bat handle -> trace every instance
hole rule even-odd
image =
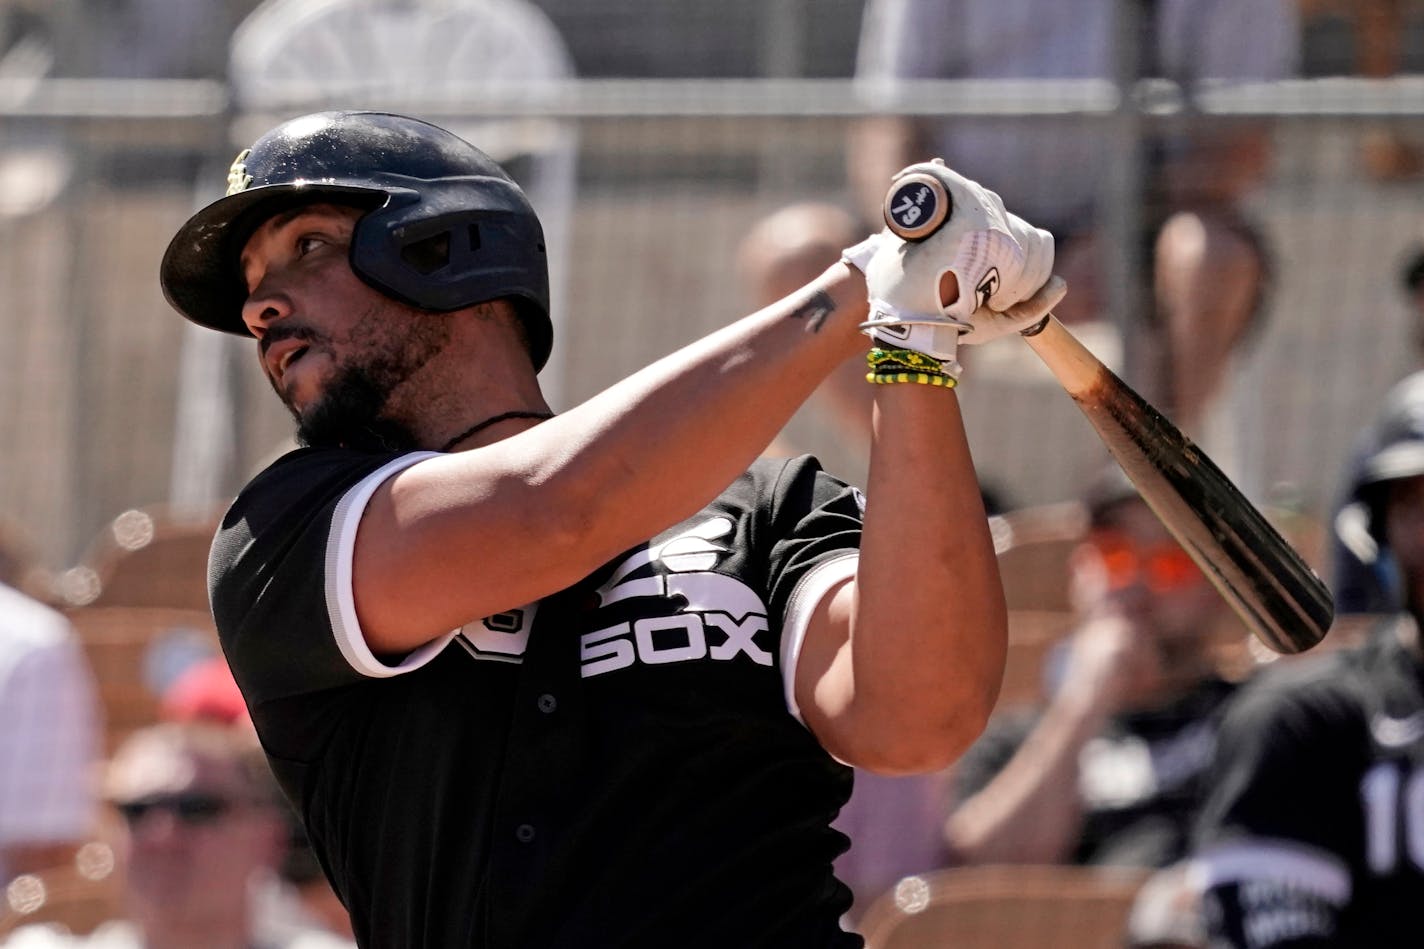
[[[887,227],[895,234],[906,241],[920,241],[932,234],[951,216],[953,202],[943,183],[937,177],[925,172],[910,172],[896,176],[887,194],[882,208]]]
[[[907,172],[896,177],[886,195],[882,209],[885,222],[890,231],[906,241],[917,242],[933,234],[952,215],[953,201],[943,183],[935,176],[926,172]],[[1024,337],[1031,338],[1045,331],[1053,317],[1050,313],[1044,320],[1020,332]]]
[[[1087,392],[1099,379],[1104,367],[1100,360],[1050,312],[1040,323],[1020,332],[1029,344],[1067,392],[1071,395]]]

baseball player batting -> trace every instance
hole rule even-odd
[[[1036,323],[1062,295],[1049,236],[1007,213],[998,198],[940,166],[930,166],[966,213],[915,245],[886,232],[867,239],[804,289],[668,356],[557,416],[542,396],[537,375],[552,346],[545,250],[538,219],[520,190],[483,152],[416,118],[344,111],[304,116],[270,130],[232,163],[227,192],[181,227],[162,261],[163,290],[182,315],[208,328],[254,337],[262,369],[296,421],[301,444],[246,485],[223,520],[211,554],[211,599],[222,642],[271,762],[365,947],[860,946],[840,925],[851,898],[830,867],[848,842],[828,825],[849,795],[852,765],[894,775],[941,768],[978,736],[994,703],[1006,653],[1004,595],[957,403],[957,340],[984,342]],[[808,457],[772,463],[757,456],[828,372],[866,350],[877,412],[867,503]],[[941,277],[987,263],[1001,275],[993,295],[940,294]]]

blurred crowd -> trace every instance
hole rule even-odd
[[[1055,566],[1067,595],[1056,636],[1035,660],[1036,695],[1003,705],[981,740],[946,773],[907,779],[862,774],[838,825],[849,839],[837,871],[856,893],[854,924],[904,880],[994,864],[1136,868],[1146,883],[1122,925],[1126,946],[1405,946],[1411,900],[1423,896],[1424,653],[1418,631],[1424,608],[1424,248],[1400,247],[1399,288],[1415,324],[1417,373],[1393,387],[1350,457],[1321,461],[1340,470],[1338,501],[1320,533],[1295,535],[1330,583],[1342,623],[1315,656],[1277,660],[1254,649],[1207,579],[1105,457],[1074,503],[1079,525]],[[133,643],[140,670],[124,687],[145,692],[151,720],[115,729],[116,694],[93,663],[97,639],[42,576],[16,530],[0,544],[0,880],[9,885],[0,934],[5,946],[313,947],[351,945],[349,927],[268,772],[214,638],[175,639],[158,619]],[[737,279],[746,304],[760,308],[810,280],[879,220],[886,181],[902,165],[938,154],[1054,233],[1070,292],[1058,316],[1105,353],[1130,354],[1146,392],[1194,437],[1208,438],[1215,401],[1269,314],[1274,255],[1245,200],[1271,173],[1271,137],[1262,123],[1207,141],[1180,134],[1150,138],[1131,167],[1144,179],[1138,248],[1145,318],[1125,327],[1107,320],[1103,224],[1093,210],[1099,176],[1117,160],[1101,137],[1047,122],[1029,132],[985,118],[949,123],[892,118],[862,126],[847,144],[846,188],[839,201],[814,200],[768,211],[737,248]],[[1093,0],[867,0],[852,71],[867,84],[938,78],[1114,78],[1123,67],[1113,56],[1114,5]],[[1164,0],[1139,5],[1142,59],[1130,71],[1183,82],[1281,80],[1312,71],[1310,38],[1329,28],[1354,38],[1339,71],[1377,78],[1408,72],[1421,53],[1408,42],[1421,5],[1400,0]],[[233,32],[256,18],[302,20],[300,0],[0,0],[0,75],[226,79]],[[847,365],[813,404],[851,451],[864,453],[873,423],[862,367]],[[1361,168],[1382,181],[1424,177],[1423,145],[1402,134],[1367,134],[1359,142]],[[28,880],[48,881],[56,904],[70,877],[105,907],[87,931],[68,936],[26,899]],[[609,68],[589,35],[563,31],[577,71]],[[986,482],[987,508],[1005,523],[1026,512]],[[180,609],[205,600],[199,563],[178,601],[146,605]],[[540,4],[553,26],[578,22],[573,5]],[[976,351],[968,372],[1013,373]],[[785,437],[770,453],[815,451]],[[96,872],[93,845],[113,857]]]

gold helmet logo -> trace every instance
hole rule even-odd
[[[253,179],[251,175],[247,174],[245,162],[252,149],[244,149],[235,158],[228,171],[227,180],[228,186],[226,195],[232,195],[247,189]]]

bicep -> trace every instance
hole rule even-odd
[[[826,750],[840,759],[854,765],[846,714],[854,697],[854,680],[851,650],[851,619],[854,611],[855,589],[852,577],[846,577],[824,592],[807,614],[798,657],[793,671],[795,703],[794,710]]]
[[[352,603],[365,641],[376,653],[399,653],[416,647],[472,621],[536,601],[579,580],[603,554],[616,554],[571,543],[579,531],[572,516],[562,520],[557,512],[565,508],[554,492],[540,487],[502,460],[482,461],[466,452],[463,456],[439,456],[398,471],[370,487],[365,498],[352,491],[352,501],[340,523],[333,523],[333,548],[349,558]],[[343,559],[333,562],[339,572]]]

